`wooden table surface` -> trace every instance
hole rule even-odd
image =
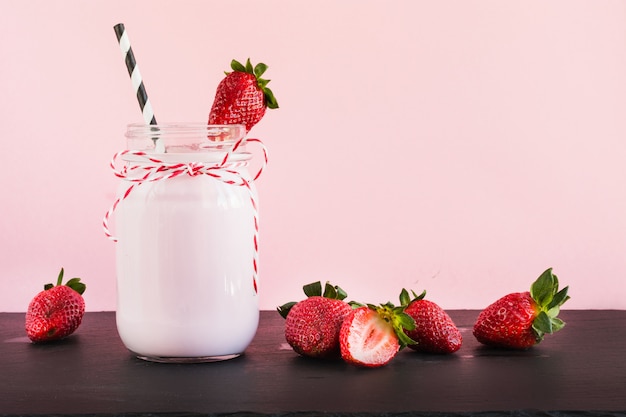
[[[79,330],[66,340],[54,344],[34,345],[24,336],[24,314],[0,313],[0,416],[45,414],[50,415],[235,415],[332,415],[519,416],[609,416],[626,415],[626,310],[564,310],[560,316],[568,323],[565,328],[530,350],[518,352],[486,348],[477,343],[470,331],[479,311],[454,310],[448,312],[462,331],[465,343],[457,353],[446,356],[421,354],[405,348],[388,366],[375,369],[362,369],[338,361],[324,361],[299,357],[284,343],[283,319],[274,311],[262,311],[258,334],[243,356],[225,362],[201,364],[157,364],[135,359],[124,347],[118,337],[113,312],[87,313]]]

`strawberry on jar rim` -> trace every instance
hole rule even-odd
[[[275,109],[279,107],[273,93],[267,86],[270,80],[261,78],[269,66],[262,63],[253,66],[248,58],[245,66],[236,60],[231,61],[232,72],[226,72],[226,76],[219,84],[217,88],[214,101],[208,119],[208,124],[238,124],[245,125],[247,132],[263,118],[266,108]]]
[[[569,299],[567,286],[560,290],[557,276],[549,268],[541,274],[531,286],[530,291],[513,293],[508,294],[491,304],[480,313],[473,328],[473,333],[477,340],[485,345],[513,349],[527,349],[542,341],[545,334],[551,334],[563,328],[565,323],[557,317],[560,311],[560,307]]]
[[[285,320],[285,339],[295,352],[303,356],[321,358],[330,358],[339,357],[339,331],[345,317],[352,311],[352,307],[344,301],[347,295],[340,287],[331,285],[327,281],[322,294],[322,287],[320,282],[304,285],[303,289],[308,298],[298,302],[291,302],[277,308],[278,311]]]
[[[56,285],[46,284],[43,290],[34,297],[29,304],[25,320],[25,330],[30,340],[36,343],[58,340],[66,337],[73,333],[81,324],[85,309],[85,303],[82,295],[86,288],[85,284],[80,282],[80,278],[72,278],[66,284],[62,285],[64,271],[63,267],[58,276]]]

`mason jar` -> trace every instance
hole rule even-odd
[[[114,213],[116,248],[117,296],[116,320],[118,332],[125,346],[139,358],[160,362],[207,362],[234,358],[243,353],[256,333],[259,317],[257,277],[258,237],[258,216],[257,193],[247,166],[252,158],[245,145],[245,125],[210,125],[181,123],[160,125],[130,124],[126,130],[127,150],[119,155],[121,168],[115,172],[122,179]]]

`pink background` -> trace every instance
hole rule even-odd
[[[100,220],[114,199],[117,182],[107,166],[113,154],[124,147],[125,124],[142,121],[112,28],[119,21],[126,24],[158,121],[205,121],[217,86],[232,58],[265,62],[281,109],[269,112],[250,135],[264,140],[270,151],[270,164],[258,183],[261,202],[261,305],[264,310],[302,297],[301,286],[320,279],[340,284],[353,299],[374,303],[395,300],[402,287],[428,291],[428,297],[446,308],[482,308],[506,292],[523,291],[550,265],[572,292],[567,308],[626,308],[626,122],[626,3],[622,1],[388,1],[346,0],[286,1],[14,1],[0,0],[0,114],[1,128],[0,311],[25,311],[31,297],[64,266],[68,276],[80,276],[89,284],[85,295],[88,311],[115,309],[114,245],[103,234]]]

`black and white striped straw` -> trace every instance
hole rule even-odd
[[[122,53],[126,64],[127,69],[143,115],[144,123],[151,125],[156,125],[157,121],[145,88],[142,77],[135,59],[128,35],[123,24],[119,22],[114,28],[119,44]],[[155,136],[154,140],[157,152],[164,152],[165,150],[161,140]]]

